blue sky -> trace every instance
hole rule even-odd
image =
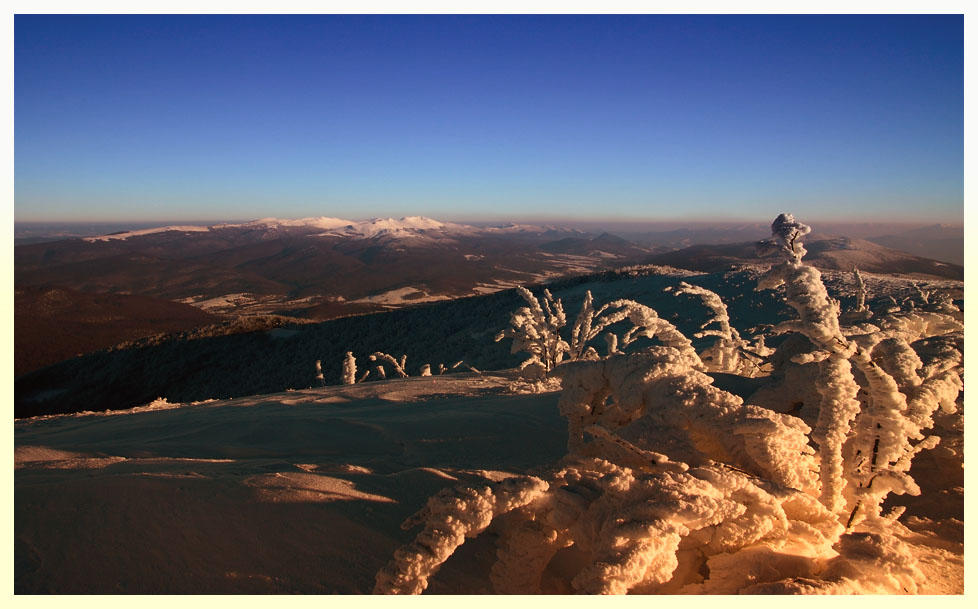
[[[381,216],[425,215],[447,220],[590,219],[768,219],[785,210],[807,220],[963,221],[963,17],[959,15],[855,16],[410,16],[17,16],[15,20],[15,220],[24,221],[227,220],[328,215],[353,219]]]

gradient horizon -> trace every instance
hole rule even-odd
[[[963,222],[963,15],[583,16],[16,15],[15,22],[15,221],[19,222],[124,222],[326,216],[353,218],[423,215],[447,221],[544,219],[732,221],[772,217],[785,210],[806,221]]]

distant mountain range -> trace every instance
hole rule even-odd
[[[222,318],[188,305],[148,296],[82,292],[65,288],[16,287],[15,292],[15,376],[76,356],[112,346],[133,339],[164,332],[178,332],[220,322]]]
[[[895,233],[866,239],[880,245],[914,254],[920,256],[964,266],[964,226],[955,226],[940,224]]]
[[[319,319],[495,291],[550,278],[640,262],[654,251],[611,235],[592,236],[576,230],[519,224],[482,228],[419,217],[352,222],[328,217],[293,220],[265,219],[241,224],[157,227],[83,238],[25,245],[15,248],[16,285],[59,286],[83,291],[146,295],[191,304],[212,313],[283,313]]]
[[[712,273],[736,264],[767,262],[756,257],[752,243],[770,232],[762,224],[746,224],[722,230],[702,228],[640,234],[627,238],[605,232],[599,234],[547,225],[514,224],[480,227],[417,217],[375,219],[358,222],[321,217],[290,220],[267,218],[250,222],[137,228],[98,235],[15,246],[15,370],[17,375],[73,356],[158,333],[182,331],[244,316],[264,316],[267,321],[243,324],[247,328],[277,325],[274,315],[317,321],[495,292],[511,287],[639,264],[654,264]],[[867,240],[810,235],[808,262],[826,269],[908,275],[912,277],[963,279],[963,267],[902,252]],[[916,242],[953,239],[953,230],[940,226],[916,230]],[[682,246],[712,236],[717,242]]]
[[[963,280],[963,267],[885,247],[867,240],[839,238],[811,240],[805,244],[808,253],[803,260],[817,268],[845,271],[851,271],[855,268],[866,272],[924,278],[939,278]],[[716,272],[733,264],[762,263],[767,261],[757,256],[752,242],[714,245],[697,245],[649,257],[646,262],[705,272]]]

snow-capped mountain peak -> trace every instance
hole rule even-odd
[[[446,223],[420,216],[409,216],[398,219],[390,218],[377,218],[349,224],[345,226],[326,231],[323,235],[334,235],[365,239],[385,236],[397,238],[422,237],[431,232],[440,233],[448,233],[471,232],[475,228],[460,224]]]
[[[306,227],[324,229],[328,230],[346,226],[352,223],[348,220],[323,216],[298,219],[282,219],[271,217],[238,224],[225,224],[219,225],[215,228],[257,227],[266,228],[297,227]]]

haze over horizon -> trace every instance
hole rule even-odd
[[[735,217],[767,218],[787,210],[801,218],[934,223],[963,222],[963,17],[959,15],[465,15],[15,15],[15,221],[151,221],[161,218],[206,221],[214,218],[393,217],[420,215],[451,221],[538,218],[695,221]]]

